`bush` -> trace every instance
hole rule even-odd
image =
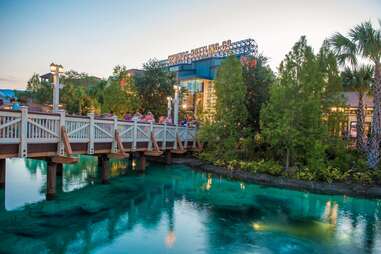
[[[354,172],[352,175],[352,177],[353,181],[358,183],[365,184],[373,184],[374,182],[374,172],[370,171],[365,171],[363,172]]]
[[[346,180],[347,180],[350,175],[350,171],[345,171],[343,172],[339,169],[335,167],[328,166],[323,168],[319,171],[318,179],[329,183],[336,182],[342,182]]]
[[[309,169],[309,168],[306,167],[301,169],[297,171],[296,170],[295,178],[300,180],[304,180],[311,181],[316,180],[316,176],[315,171]]]

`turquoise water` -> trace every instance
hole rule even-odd
[[[112,178],[109,185],[100,185],[96,164],[96,160],[90,157],[82,157],[80,163],[74,166],[64,166],[64,177],[58,179],[58,197],[53,201],[45,201],[46,177],[46,164],[40,161],[17,159],[7,160],[6,189],[0,191],[0,253],[212,253],[346,253],[381,253],[381,201],[360,199],[342,196],[321,195],[266,187],[229,180],[193,171],[185,166],[164,166],[151,164],[144,173],[135,171],[127,162],[113,161],[111,167]]]

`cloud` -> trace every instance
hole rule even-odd
[[[10,82],[8,83],[15,82],[19,82],[22,80],[17,79],[14,77],[9,76],[7,77],[0,77],[0,82]]]
[[[19,89],[24,90],[26,87],[26,82],[27,81],[18,79],[12,76],[0,76],[0,89]]]

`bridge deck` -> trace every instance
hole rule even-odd
[[[162,151],[168,150],[188,149],[196,149],[196,128],[192,127],[183,127],[172,125],[125,121],[119,120],[115,117],[108,119],[95,117],[93,113],[86,116],[78,116],[66,115],[63,111],[59,113],[50,113],[28,112],[27,107],[22,107],[21,111],[0,110],[0,158],[23,157],[32,157],[63,156],[67,155],[64,137],[66,134],[67,140],[71,147],[72,154],[104,154],[121,152],[120,145],[121,143],[124,152],[147,152],[159,149]],[[120,139],[119,146],[116,136]]]

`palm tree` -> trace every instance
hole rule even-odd
[[[375,82],[372,90],[374,103],[374,107],[372,119],[371,137],[368,144],[368,165],[372,168],[376,168],[380,159],[380,153],[379,149],[381,138],[381,28],[375,29],[370,21],[359,24],[351,29],[347,37],[339,33],[335,33],[330,39],[331,46],[337,55],[340,62],[344,63],[348,61],[353,65],[357,64],[357,56],[362,57],[372,62],[374,66],[374,74]],[[381,27],[381,19],[379,22]]]
[[[364,130],[365,115],[364,106],[364,95],[369,92],[373,81],[373,67],[368,65],[364,65],[359,68],[353,70],[347,66],[341,74],[344,86],[347,89],[358,92],[358,108],[356,114],[356,134],[357,132],[356,141],[356,146],[359,151],[366,153],[367,151],[367,147]]]

